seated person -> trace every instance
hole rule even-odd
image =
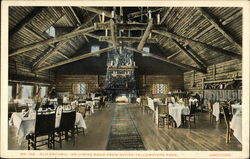
[[[54,106],[54,104],[50,104],[50,102],[48,100],[43,106],[42,104],[42,109],[48,109],[48,108],[52,109],[56,108]]]
[[[199,101],[193,96],[191,96],[189,100],[189,106],[194,105],[197,107],[198,107],[198,103]]]

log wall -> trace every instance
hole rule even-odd
[[[202,85],[202,81],[204,78],[204,81],[211,81],[222,80],[231,79],[237,75],[240,76],[242,76],[242,61],[240,60],[235,59],[233,60],[232,60],[224,62],[217,64],[212,65],[207,68],[207,74],[203,74],[198,72],[191,71],[187,72],[184,73],[184,89],[195,94],[196,93],[198,93],[201,97],[203,94]]]
[[[138,76],[137,77],[137,86],[140,95],[152,95],[152,84],[166,84],[166,82],[169,86],[170,91],[177,90],[183,90],[183,75],[140,75]],[[84,83],[88,84],[88,92],[91,92],[95,90],[98,86],[98,85],[103,86],[104,86],[105,80],[105,75],[57,75],[56,79],[56,88],[57,92],[72,92],[72,84],[75,83]],[[162,95],[153,95],[157,97],[159,96],[160,97]]]
[[[99,86],[103,86],[105,81],[105,75],[57,75],[56,79],[56,88],[57,92],[72,92],[72,84],[83,83],[84,83],[88,84],[88,88],[87,92],[93,92]]]
[[[44,83],[48,83],[52,84],[55,80],[55,72],[51,70],[44,71],[38,72],[36,75],[31,69],[31,64],[27,62],[24,60],[14,60],[10,59],[9,62],[9,80],[22,81],[24,81],[28,83],[31,82],[35,82],[39,83],[40,82]]]

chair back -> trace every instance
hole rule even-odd
[[[76,112],[77,111],[72,111],[70,112],[63,112],[62,115],[60,125],[60,130],[66,131],[69,130],[73,130],[75,126]]]
[[[165,107],[167,106],[163,105],[158,105],[158,114],[166,114],[166,108]]]
[[[48,134],[53,131],[54,131],[55,127],[55,113],[47,114],[38,114],[36,111],[36,117],[35,130],[35,134],[38,135],[44,135]]]
[[[86,112],[86,107],[81,105],[79,107],[79,113],[83,114],[83,116]]]
[[[36,102],[35,110],[37,111],[41,105],[43,103],[41,102]]]
[[[228,127],[229,127],[229,124],[231,120],[228,106],[226,105],[222,105],[222,107],[224,114],[223,112],[224,116],[225,122]]]
[[[63,104],[63,99],[61,98],[58,99],[58,104],[61,105]]]
[[[141,99],[142,106],[144,106],[148,105],[148,101],[147,98],[143,97]]]
[[[15,103],[9,103],[8,106],[8,111],[11,112],[17,112],[17,104]]]
[[[191,103],[190,110],[190,115],[195,115],[196,109],[196,105],[192,104]]]
[[[208,100],[207,103],[209,112],[212,112],[213,111],[211,102]]]

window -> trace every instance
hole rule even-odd
[[[9,84],[8,89],[8,101],[9,101],[13,98],[12,94],[13,86],[10,86]]]
[[[49,36],[54,37],[55,37],[55,29],[52,25],[46,32]]]
[[[143,51],[149,53],[150,52],[150,48],[148,47],[143,47]],[[148,56],[150,55],[143,54],[143,56]]]
[[[87,92],[87,84],[81,83],[79,84],[73,84],[73,94],[86,94]]]
[[[33,92],[33,88],[35,87],[28,85],[22,85],[22,99],[27,99],[32,97],[33,95],[32,96]]]
[[[47,92],[48,88],[46,87],[41,87],[40,93],[40,97],[43,98],[47,95]]]
[[[92,45],[94,46],[91,46],[91,52],[95,52],[99,50],[100,50],[100,46],[96,45]],[[94,55],[96,56],[100,56],[100,54],[96,54],[98,55]]]
[[[168,92],[168,84],[153,84],[152,92],[153,91],[152,93],[155,94],[167,94]]]

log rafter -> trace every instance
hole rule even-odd
[[[198,58],[195,54],[196,53],[194,53],[189,50],[188,50],[178,42],[176,40],[172,39],[172,42],[184,53],[190,58],[202,69],[206,69],[207,66],[203,63],[205,62],[202,62],[202,60]]]
[[[132,51],[142,54],[144,54],[150,57],[166,62],[182,68],[189,70],[195,70],[199,72],[206,73],[206,69],[203,69],[191,66],[186,64],[180,63],[179,62],[168,59],[154,54],[153,53],[149,53],[144,51],[129,47],[124,47],[124,48],[129,50]]]
[[[57,53],[61,47],[62,47],[70,40],[67,40],[63,41],[59,42],[59,43],[54,49],[49,51],[46,53],[39,59],[35,62],[33,64],[33,68],[32,68],[33,70],[40,66],[41,65],[50,57]],[[87,24],[93,21],[91,20],[95,18],[95,16],[92,18],[91,18],[86,22],[82,24],[72,31],[76,31],[82,28]],[[85,35],[89,34],[87,33],[83,34]],[[87,41],[87,38],[86,39]]]
[[[37,72],[46,70],[54,68],[60,66],[70,63],[84,59],[95,55],[104,53],[108,51],[110,51],[116,48],[112,47],[114,46],[106,48],[96,51],[97,52],[86,53],[82,55],[75,57],[69,59],[64,61],[58,62],[58,63],[47,66],[41,67],[35,70]]]
[[[182,42],[186,44],[197,44],[202,46],[206,48],[219,53],[222,54],[229,56],[234,57],[238,59],[242,59],[242,55],[237,53],[232,52],[221,48],[204,43],[199,41],[184,37],[170,32],[166,31],[153,30],[153,32],[160,35],[165,36],[169,38],[174,39],[179,42]]]
[[[120,15],[116,15],[116,17],[112,17],[112,13],[106,10],[94,7],[79,7],[82,9],[95,13],[99,15],[103,15],[101,14],[104,13],[106,17],[113,18],[115,18],[116,20],[116,18],[120,20],[121,18],[121,16]]]
[[[214,27],[215,28],[228,40],[237,47],[237,48],[241,53],[242,51],[242,47],[230,34],[226,32],[222,25],[216,22],[215,18],[203,9],[203,8],[200,7],[196,8],[199,10],[203,17],[205,17]]]
[[[33,10],[22,20],[12,29],[11,29],[9,33],[10,37],[14,36],[13,35],[21,30],[28,24],[39,14],[45,9],[47,8],[44,7],[40,7],[36,8]]]
[[[129,37],[121,36],[123,37],[119,37],[115,38],[118,40],[116,41],[128,42],[135,43],[139,43],[141,41],[141,37]],[[98,41],[111,41],[112,39],[112,37],[110,36],[99,36],[99,37],[96,35],[91,34],[96,37],[93,37],[100,40]],[[149,38],[151,39],[147,39],[146,42],[149,43],[157,43],[157,39],[155,38]],[[87,33],[86,35],[88,35]]]
[[[144,45],[146,42],[148,38],[150,33],[153,26],[153,19],[150,19],[147,27],[142,37],[140,42],[137,47],[138,50],[142,50],[144,46]]]
[[[60,36],[48,39],[32,44],[29,45],[15,50],[11,51],[9,56],[12,56],[20,54],[24,52],[28,51],[41,47],[57,42],[64,40],[70,39],[76,36],[93,31],[94,31],[94,27],[92,27],[94,26],[90,27],[74,31],[71,32]]]
[[[238,59],[242,59],[242,55],[237,53],[226,50],[218,47],[207,44],[202,42],[185,37],[181,36],[177,34],[171,33],[173,32],[166,31],[166,29],[164,26],[160,25],[153,25],[152,28],[152,32],[160,35],[165,36],[169,38],[174,39],[179,42],[182,42],[188,44],[197,44],[202,46],[206,48],[219,53],[222,54],[233,57]],[[117,28],[121,30],[145,30],[147,26],[147,24],[143,23],[137,23],[133,24],[117,24]],[[97,30],[101,30],[110,29],[110,25],[107,23],[95,23],[94,28]]]

